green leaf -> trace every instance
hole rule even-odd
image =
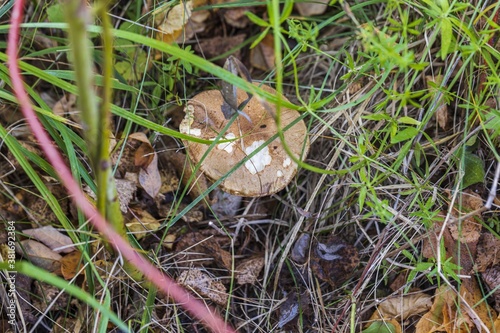
[[[442,18],[441,23],[441,56],[443,60],[445,59],[449,51],[453,36],[452,33],[452,26],[451,21],[447,18]]]
[[[413,118],[406,116],[404,116],[398,119],[398,123],[410,125],[414,125],[416,126],[420,125],[421,122]]]
[[[390,120],[391,118],[390,116],[384,113],[376,113],[378,114],[373,114],[365,116],[362,116],[363,119],[378,121],[385,120]]]
[[[397,143],[411,139],[413,139],[419,132],[417,128],[413,127],[408,127],[403,130],[397,132],[391,139],[391,143]]]
[[[47,14],[47,18],[49,22],[65,22],[65,18],[64,16],[62,4],[58,3],[55,3],[47,8],[46,12]]]
[[[294,1],[288,0],[285,1],[285,7],[284,5],[283,11],[280,18],[280,23],[282,23],[289,17],[292,12],[294,3]]]
[[[441,8],[443,13],[446,13],[449,9],[449,5],[448,0],[437,0],[436,2],[438,3]]]
[[[483,160],[476,155],[467,151],[463,154],[463,159],[464,173],[463,182],[461,188],[465,188],[471,185],[484,182],[485,174]]]
[[[373,323],[368,327],[368,328],[362,331],[362,333],[395,333],[396,329],[392,323],[388,323],[383,321],[377,321]]]
[[[270,27],[267,27],[255,40],[251,45],[250,48],[251,49],[258,45],[266,36],[268,33],[270,29]]]
[[[262,27],[269,27],[270,25],[268,22],[262,19],[253,13],[248,11],[249,12],[245,12],[246,16],[255,24]]]
[[[421,63],[414,63],[409,65],[409,67],[417,71],[421,71],[425,69],[429,66],[429,64],[428,62],[425,62]]]
[[[497,110],[492,110],[492,112],[488,115],[488,119],[485,124],[485,128],[489,130],[494,130],[492,137],[495,138],[500,135],[500,114]]]

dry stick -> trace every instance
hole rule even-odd
[[[7,53],[9,70],[12,82],[12,87],[24,115],[47,158],[58,174],[61,181],[71,195],[73,200],[98,231],[99,230],[120,253],[126,259],[140,270],[146,278],[156,285],[162,292],[171,297],[214,332],[234,333],[237,332],[222,320],[212,309],[175,283],[172,279],[165,275],[138,253],[110,227],[106,221],[87,200],[76,181],[72,178],[72,174],[55,148],[33,110],[28,96],[24,88],[23,83],[17,63],[17,47],[19,40],[19,31],[22,20],[23,0],[16,0],[11,16],[11,27],[9,31]]]

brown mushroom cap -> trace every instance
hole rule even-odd
[[[218,144],[212,149],[201,163],[200,169],[211,179],[215,181],[228,174],[231,169],[248,155],[277,133],[277,126],[272,114],[266,110],[255,96],[248,103],[242,111],[251,118],[251,123],[243,116],[234,121],[226,132],[223,138],[238,140]],[[296,173],[298,165],[288,156],[279,138],[277,138],[265,147],[221,182],[220,187],[225,191],[235,195],[253,197],[265,196],[278,192],[288,184]],[[224,99],[219,90],[211,90],[202,92],[189,101],[185,109],[186,115],[180,127],[180,132],[208,140],[214,140],[228,123],[220,109]],[[305,158],[309,149],[309,143],[306,126],[302,120],[284,132],[284,140],[296,158]],[[193,142],[185,140],[184,144],[192,161],[198,164],[210,145]],[[281,107],[281,127],[284,128],[301,116],[297,111]],[[238,105],[247,99],[247,95],[243,90],[237,89]],[[262,84],[261,88],[270,93],[277,94],[275,90]],[[271,109],[275,114],[275,105],[268,104]]]

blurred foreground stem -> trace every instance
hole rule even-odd
[[[113,64],[113,51],[111,25],[107,10],[107,1],[97,1],[95,6],[97,15],[102,22],[103,30],[102,36],[103,46],[103,76],[102,101],[99,109],[94,80],[94,68],[92,54],[93,46],[88,38],[86,26],[92,21],[92,15],[86,1],[74,0],[68,0],[65,5],[69,28],[68,33],[71,48],[75,74],[75,78],[79,93],[78,101],[82,116],[85,139],[87,143],[88,153],[95,176],[97,185],[97,207],[99,211],[122,237],[126,237],[126,232],[120,207],[109,157],[111,132],[110,127],[110,109],[112,96],[111,79]],[[107,248],[111,250],[111,245]]]

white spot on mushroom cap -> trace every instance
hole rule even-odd
[[[231,154],[233,150],[233,148],[236,143],[236,141],[232,141],[234,142],[229,142],[221,143],[217,145],[217,149],[221,150],[225,150],[228,154]],[[229,133],[223,137],[225,138],[223,139],[232,140],[230,139],[235,139],[236,137],[233,133]]]
[[[252,175],[254,175],[259,172],[265,169],[266,166],[271,164],[272,158],[270,154],[269,155],[269,150],[267,146],[265,146],[255,155],[249,160],[245,162],[245,166]],[[259,140],[252,143],[249,147],[245,148],[245,152],[247,155],[251,154],[254,150],[258,149],[265,141],[263,140]]]
[[[291,159],[288,156],[283,162],[283,167],[285,168],[291,165],[292,163]]]
[[[277,176],[278,178],[283,177],[284,173],[283,175],[283,172],[280,170],[277,171]]]

